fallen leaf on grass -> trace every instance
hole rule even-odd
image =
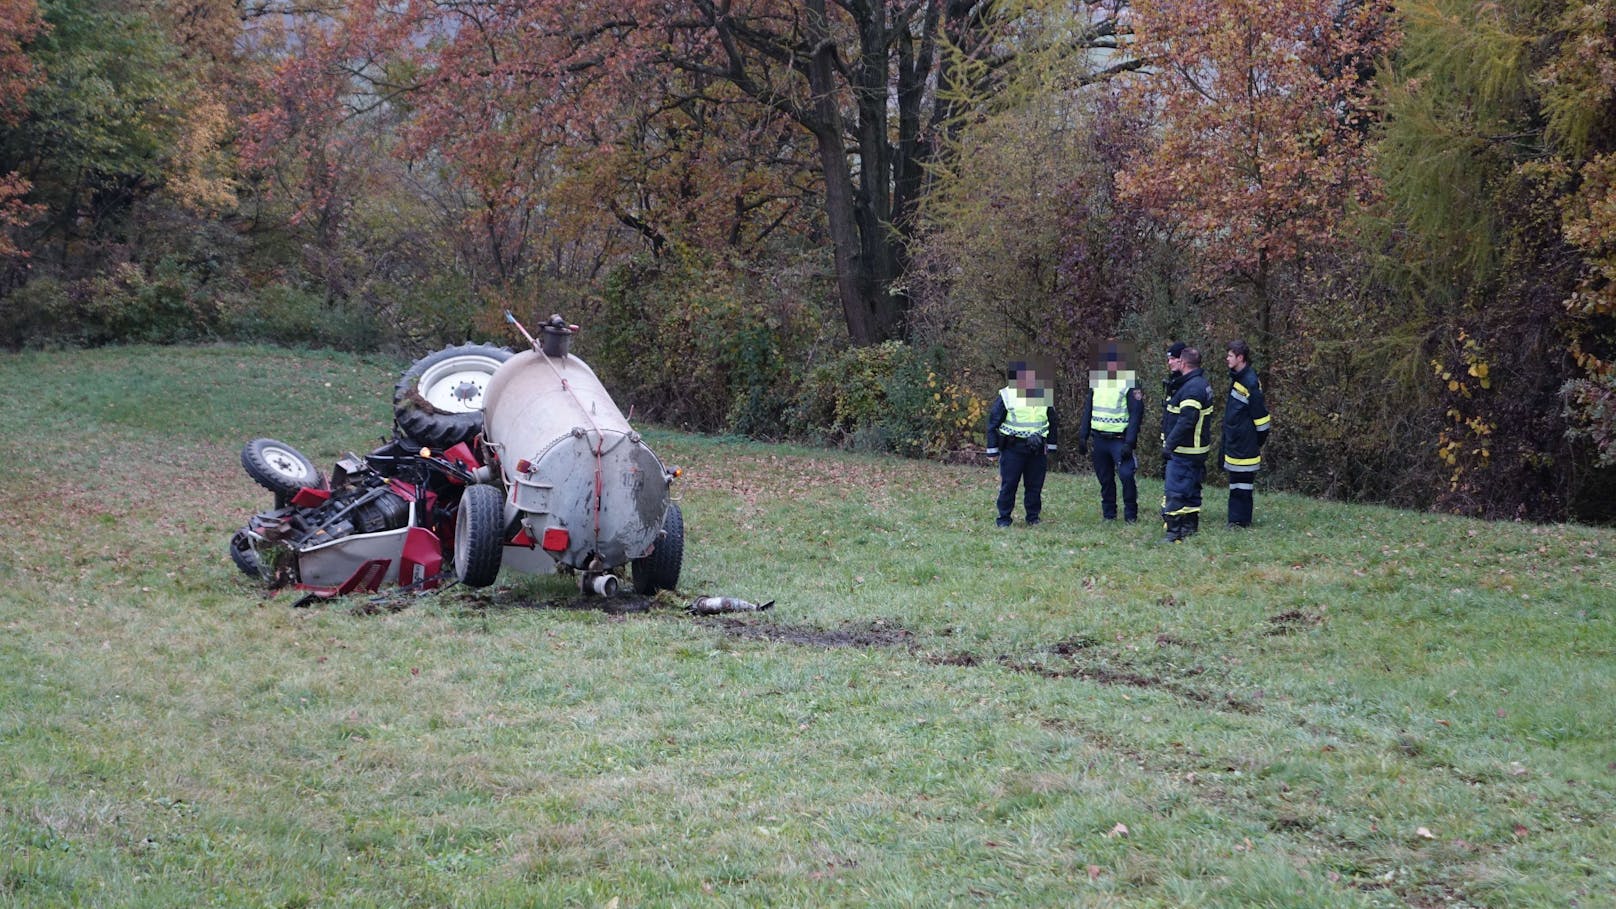
[[[1120,837],[1124,837],[1128,836],[1130,832],[1128,827],[1125,824],[1118,822],[1105,836],[1109,838]]]
[[[1091,881],[1096,881],[1102,875],[1102,869],[1096,865],[1090,865],[1086,867],[1088,875]]]
[[[1435,837],[1428,828],[1422,826],[1417,828],[1416,835],[1425,839],[1434,839]]]

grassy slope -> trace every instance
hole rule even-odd
[[[507,577],[489,592],[458,590],[379,613],[362,600],[302,611],[260,596],[228,563],[224,541],[266,498],[238,468],[239,445],[260,434],[291,441],[323,465],[385,432],[396,364],[266,349],[134,349],[0,356],[0,380],[11,393],[0,509],[0,905],[931,905],[978,902],[1109,906],[1612,905],[1616,891],[1616,572],[1609,529],[1493,524],[1260,493],[1255,531],[1207,531],[1187,546],[1153,546],[1159,528],[1102,526],[1091,477],[1052,476],[1041,528],[993,529],[991,471],[648,432],[660,454],[679,465],[688,536],[682,594],[725,593],[779,602],[772,613],[698,622],[672,607],[620,616],[575,601],[565,579]]]

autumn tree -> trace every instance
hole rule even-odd
[[[1049,359],[1061,381],[1056,391],[1076,402],[1092,342],[1115,333],[1139,310],[1139,254],[1149,247],[1134,216],[1116,198],[1114,176],[1136,136],[1133,123],[1117,106],[1107,78],[1140,65],[1137,59],[1118,53],[1075,55],[1069,49],[1114,24],[1109,12],[1080,9],[1049,10],[1018,32],[1014,55],[990,73],[984,64],[979,73],[996,83],[959,106],[973,114],[941,133],[942,147],[930,169],[931,184],[920,206],[921,222],[907,283],[915,300],[915,340],[948,348],[955,362],[985,376],[996,374],[1007,360],[1034,352]]]
[[[0,136],[0,170],[15,170],[33,184],[32,196],[48,213],[41,228],[57,250],[54,265],[66,268],[72,261],[94,267],[93,247],[106,242],[125,242],[134,205],[170,187],[172,178],[192,171],[207,155],[202,145],[218,146],[226,129],[195,93],[196,83],[162,24],[139,1],[93,2],[89,0],[44,0],[38,8],[47,26],[30,45],[29,57],[41,76],[27,95],[27,112]],[[204,200],[203,181],[197,181],[195,199]],[[202,143],[188,141],[198,123]]]
[[[1264,343],[1275,334],[1273,282],[1278,271],[1300,263],[1311,250],[1345,241],[1344,216],[1373,192],[1364,150],[1369,124],[1369,101],[1364,68],[1387,47],[1389,3],[1382,0],[1135,0],[1136,54],[1152,62],[1148,75],[1135,82],[1136,98],[1157,125],[1157,139],[1117,177],[1123,196],[1139,203],[1189,240],[1202,287],[1216,290],[1235,282],[1249,287],[1258,308],[1256,329]]]
[[[837,293],[850,339],[864,344],[903,333],[908,302],[896,285],[938,127],[954,118],[947,89],[965,72],[1011,51],[1005,39],[1018,18],[1039,4],[956,0],[740,0],[643,0],[565,4],[425,1],[403,5],[355,4],[335,30],[309,45],[320,69],[370,83],[378,96],[408,97],[412,155],[441,154],[482,198],[500,210],[532,206],[557,176],[557,158],[597,149],[609,157],[631,148],[646,179],[601,201],[655,250],[675,223],[694,228],[699,210],[723,225],[743,213],[746,226],[695,231],[691,237],[739,239],[766,230],[802,198],[804,165],[814,168],[821,227],[833,256]],[[392,67],[367,52],[390,42]],[[629,175],[638,168],[619,156]]]
[[[1568,440],[1561,393],[1567,390],[1575,420],[1580,392],[1593,392],[1596,415],[1599,364],[1612,351],[1608,318],[1599,314],[1600,261],[1609,247],[1609,219],[1600,215],[1601,155],[1612,150],[1611,3],[1520,0],[1483,4],[1446,0],[1406,0],[1400,5],[1405,39],[1381,77],[1387,121],[1373,154],[1385,189],[1372,236],[1413,351],[1425,362],[1424,395],[1440,422],[1432,444],[1444,470],[1440,502],[1448,508],[1483,513],[1554,515],[1574,509],[1595,473],[1581,469],[1585,457]],[[1591,385],[1564,388],[1575,358],[1590,368]]]
[[[0,0],[0,128],[13,128],[26,112],[26,94],[41,78],[26,53],[26,46],[39,32],[43,24],[35,0]],[[0,262],[21,252],[11,236],[12,228],[19,227],[33,214],[33,209],[23,200],[32,185],[18,173],[0,169]]]
[[[1563,236],[1583,259],[1576,286],[1567,299],[1569,348],[1579,374],[1568,380],[1563,389],[1574,434],[1590,439],[1600,466],[1616,466],[1616,2],[1569,3],[1557,27],[1557,52],[1536,75],[1545,95],[1546,130],[1558,153],[1552,168],[1562,176],[1568,191],[1561,199]]]

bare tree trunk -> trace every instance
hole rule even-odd
[[[842,120],[836,96],[835,47],[830,39],[824,0],[808,0],[808,39],[814,49],[807,68],[812,101],[813,123],[807,125],[814,133],[824,178],[827,221],[833,244],[837,287],[851,341],[856,344],[869,344],[881,339],[869,298],[868,282],[854,195],[853,180],[843,137]]]

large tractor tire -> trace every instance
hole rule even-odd
[[[456,574],[461,582],[472,587],[485,587],[494,583],[500,569],[504,540],[504,495],[498,487],[490,484],[476,484],[467,487],[462,495],[456,517],[454,549],[454,563]]]
[[[649,555],[631,561],[634,593],[644,596],[652,595],[659,590],[675,591],[681,574],[684,539],[684,528],[681,510],[677,504],[670,503],[665,514],[663,525],[664,532]]]
[[[255,482],[282,498],[291,498],[303,487],[323,488],[326,480],[310,459],[291,446],[273,439],[260,438],[249,441],[242,450],[241,461],[244,469]]]
[[[467,344],[446,348],[417,360],[402,375],[395,387],[394,401],[395,419],[400,434],[420,445],[441,450],[472,439],[483,427],[483,394],[494,371],[514,354],[508,349],[489,345]]]

